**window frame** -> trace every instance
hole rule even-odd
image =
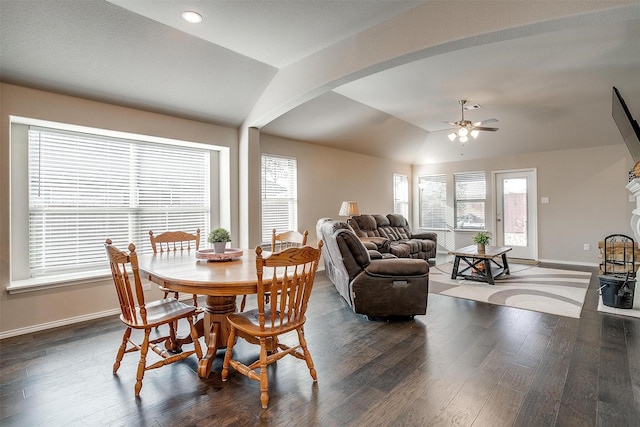
[[[447,230],[447,213],[449,209],[447,202],[447,176],[444,174],[428,174],[418,176],[418,182],[419,197],[418,207],[419,221],[418,228],[428,230]],[[434,221],[442,224],[442,226],[433,226],[434,222],[429,224],[425,223],[425,219],[429,213],[424,211],[429,209],[433,213],[439,213],[441,216],[438,221]],[[435,193],[442,193],[438,198],[426,197],[425,193],[430,190],[426,186],[428,182],[438,184],[438,188],[431,189],[431,196]],[[434,206],[437,201],[440,206]]]
[[[453,174],[453,188],[454,204],[453,208],[454,216],[454,230],[459,231],[486,231],[487,205],[487,175],[485,171],[471,171],[469,172],[458,172]],[[484,187],[482,188],[483,193],[482,197],[467,197],[459,195],[459,188],[458,183],[462,178],[462,182],[482,182]],[[478,219],[482,220],[479,226],[460,226],[459,218],[463,215],[467,215],[472,216],[474,220]],[[482,204],[482,209],[481,218],[479,210],[459,212],[459,203],[476,204]],[[481,175],[482,180],[473,178],[480,178]]]
[[[262,245],[271,245],[272,231],[275,227],[278,232],[290,230],[298,231],[298,192],[297,159],[294,157],[265,153],[261,153],[260,164],[260,187],[261,237]],[[266,174],[265,165],[266,160],[278,162],[283,170],[293,165],[293,169],[286,170],[288,183],[287,192],[290,196],[286,197],[267,196],[267,185],[265,185],[265,178]],[[286,206],[280,212],[287,211],[287,215],[283,218],[277,216],[267,219],[265,215],[266,205],[265,200],[282,204]]]
[[[403,215],[409,222],[409,180],[407,175],[395,173],[393,175],[393,199],[394,213]]]
[[[226,209],[222,209],[219,198],[221,194],[226,194],[226,188],[230,182],[221,174],[229,170],[229,157],[230,148],[213,144],[181,140],[63,123],[17,116],[9,116],[10,136],[10,214],[11,230],[9,238],[10,243],[10,282],[6,289],[12,294],[73,285],[99,283],[111,276],[106,260],[103,267],[75,272],[35,277],[30,277],[29,260],[29,217],[28,130],[29,126],[36,126],[57,129],[64,131],[87,133],[107,137],[137,140],[147,143],[155,143],[199,148],[209,151],[209,224],[217,224],[222,216],[228,215]],[[143,247],[148,240],[141,242],[133,242]],[[201,228],[203,234],[207,232]]]

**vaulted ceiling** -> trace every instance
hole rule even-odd
[[[406,1],[402,0],[336,1],[178,1],[126,0],[92,1],[2,0],[0,4],[0,79],[6,82],[229,126],[255,126],[265,133],[415,164],[450,161],[623,143],[611,116],[611,87],[618,87],[636,118],[640,117],[640,1]],[[460,120],[460,98],[482,107],[464,114],[471,121],[496,118],[499,132],[482,132],[478,138],[463,145],[447,140],[447,122]],[[195,10],[204,17],[201,24],[188,24],[179,17],[184,10]]]

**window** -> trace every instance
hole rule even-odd
[[[262,222],[262,243],[270,243],[273,228],[279,231],[292,230],[297,230],[297,164],[296,159],[266,154],[262,154],[261,161],[261,200]]]
[[[446,177],[444,174],[438,175],[419,176],[418,181],[419,193],[419,227],[429,229],[446,229],[446,214],[447,210],[446,189]]]
[[[129,242],[135,242],[139,253],[151,252],[148,231],[182,230],[195,231],[198,227],[204,232],[209,229],[210,207],[210,150],[198,148],[107,137],[105,136],[30,126],[28,131],[29,199],[29,273],[31,278],[102,269],[106,267],[104,240],[109,236],[118,247],[126,247]]]
[[[455,199],[455,207],[456,229],[485,230],[485,224],[486,179],[484,172],[454,173]]]
[[[394,213],[398,214],[402,214],[405,218],[409,219],[409,199],[408,176],[399,174],[393,174],[394,184]]]

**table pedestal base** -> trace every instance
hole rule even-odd
[[[203,334],[207,348],[198,364],[198,374],[200,378],[207,378],[211,370],[212,365],[218,349],[226,348],[230,330],[229,324],[226,319],[227,314],[236,312],[236,296],[207,296],[206,301],[206,306],[204,310],[204,315]]]

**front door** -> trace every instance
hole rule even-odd
[[[526,259],[537,260],[537,214],[536,169],[516,171],[495,172],[496,194],[496,245],[512,247],[509,257]]]

